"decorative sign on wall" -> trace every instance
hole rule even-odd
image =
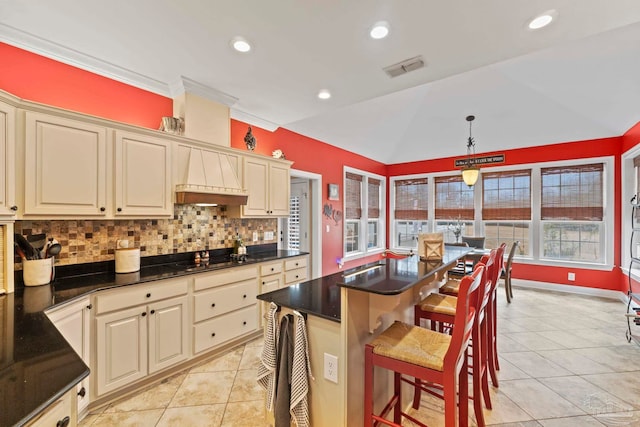
[[[342,213],[343,212],[338,210],[334,210],[332,204],[324,204],[323,209],[323,215],[326,217],[334,220],[336,226],[339,225],[339,224],[343,217]]]
[[[505,154],[499,154],[497,155],[486,156],[480,157],[476,157],[473,159],[471,159],[471,164],[483,165],[499,163],[505,163]],[[469,160],[466,158],[461,159],[457,159],[453,162],[455,167],[462,167],[467,165]]]

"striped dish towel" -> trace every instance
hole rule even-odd
[[[274,401],[276,380],[275,376],[278,332],[279,326],[277,320],[277,316],[278,306],[271,301],[269,310],[266,316],[266,323],[264,335],[264,343],[261,356],[261,363],[258,368],[257,381],[266,391],[266,409],[272,412]]]
[[[311,372],[306,326],[304,317],[298,312],[294,311],[296,319],[294,337],[294,349],[291,384],[291,395],[290,412],[293,419],[298,427],[310,427],[310,422],[308,404],[309,378],[314,379]]]

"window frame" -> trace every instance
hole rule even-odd
[[[399,222],[415,222],[419,223],[417,233],[425,233],[432,229],[430,225],[432,216],[432,204],[431,191],[432,181],[428,174],[413,174],[411,175],[406,175],[390,177],[389,181],[389,198],[390,202],[389,211],[389,232],[390,248],[393,250],[405,251],[410,250],[417,250],[417,239],[412,240],[415,244],[411,246],[401,245],[397,244],[395,237],[399,234]],[[411,180],[414,179],[427,179],[427,219],[423,220],[400,220],[395,218],[396,206],[396,181]]]
[[[387,178],[374,173],[345,166],[343,169],[343,208],[345,212],[343,224],[343,256],[342,260],[345,261],[356,259],[384,252],[386,245],[386,197],[387,189],[386,184]],[[360,208],[361,212],[360,219],[348,219],[346,214],[347,192],[346,180],[349,173],[362,176],[360,195]],[[369,187],[368,182],[370,178],[380,181],[379,192],[379,217],[375,220],[369,219]],[[357,249],[353,251],[347,252],[347,231],[350,224],[357,224],[358,228]],[[373,247],[368,247],[369,235],[369,224],[373,222],[377,223],[377,234],[378,244]]]

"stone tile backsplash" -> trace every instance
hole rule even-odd
[[[59,265],[86,263],[113,260],[117,240],[128,240],[131,246],[140,247],[142,257],[149,256],[196,251],[202,249],[215,249],[232,247],[235,236],[238,232],[246,245],[262,244],[276,241],[264,241],[264,231],[271,231],[277,236],[277,219],[239,219],[226,217],[225,212],[222,207],[200,207],[193,205],[175,205],[173,219],[99,220],[24,220],[15,222],[15,233],[20,233],[26,237],[32,234],[43,233],[58,240],[62,247],[60,254],[56,257]],[[253,242],[253,231],[258,233],[258,242]],[[22,270],[22,264],[18,261],[15,265],[16,270]]]

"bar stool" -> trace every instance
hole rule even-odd
[[[489,343],[488,336],[488,324],[486,314],[486,307],[489,301],[489,293],[491,286],[490,279],[493,275],[497,250],[493,249],[489,255],[484,255],[473,271],[483,265],[485,269],[475,307],[476,317],[474,321],[470,346],[472,350],[472,361],[470,369],[472,375],[473,393],[470,397],[473,402],[476,421],[479,427],[485,427],[484,415],[482,408],[482,398],[487,409],[492,409],[488,381],[488,356],[487,347]],[[450,331],[455,328],[455,312],[457,304],[457,297],[442,294],[432,293],[415,306],[414,311],[415,325],[420,326],[422,319],[430,320],[431,329],[437,328],[441,329],[444,324]],[[420,389],[416,388],[414,396],[414,408],[417,408],[420,400]],[[428,391],[432,394],[441,397],[436,391]]]
[[[468,426],[468,404],[458,404],[458,400],[466,403],[468,398],[468,363],[467,350],[475,317],[474,307],[484,271],[484,267],[480,267],[472,275],[462,278],[454,322],[456,326],[452,335],[445,334],[397,321],[384,331],[370,343],[365,345],[364,426],[371,426],[380,422],[392,426],[400,426],[402,416],[421,426],[428,427],[402,410],[401,382],[405,382],[417,387],[423,387],[413,377],[425,382],[439,384],[443,386],[445,427],[456,427],[458,415],[462,426]],[[378,366],[394,372],[394,393],[379,415],[373,413],[374,367]],[[393,409],[393,422],[384,418]]]

